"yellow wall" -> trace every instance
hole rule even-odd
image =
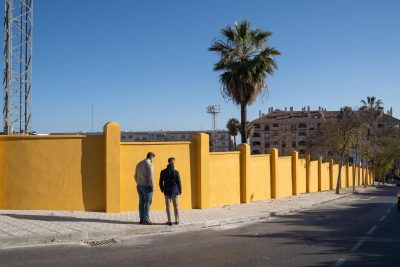
[[[352,187],[353,185],[353,176],[354,170],[353,172],[354,168],[353,165],[350,165],[349,168],[349,176],[348,180],[349,182],[349,187]]]
[[[330,189],[330,184],[329,167],[329,163],[322,163],[321,166],[321,191],[325,191]]]
[[[220,152],[218,153],[210,153],[209,166],[210,170],[209,175],[209,207],[231,204],[236,204],[240,203],[240,152]]]
[[[306,160],[304,159],[299,159],[298,164],[298,177],[297,181],[298,185],[298,193],[306,193]]]
[[[318,161],[312,161],[307,167],[307,159],[298,159],[297,151],[288,157],[278,157],[277,149],[271,149],[269,155],[250,155],[249,145],[241,145],[238,152],[209,153],[209,138],[207,134],[195,134],[192,142],[150,142],[142,143],[132,142],[120,143],[120,126],[115,123],[107,123],[104,128],[105,136],[0,136],[0,208],[8,209],[80,210],[113,212],[138,210],[138,196],[133,175],[137,163],[144,159],[150,150],[156,154],[154,161],[155,171],[155,189],[151,210],[165,210],[164,197],[158,186],[160,171],[165,168],[169,157],[176,157],[176,168],[181,174],[183,193],[180,198],[180,209],[201,208],[242,203],[278,197],[284,197],[307,192],[307,171],[309,175],[309,192],[318,192],[318,178],[319,174]],[[329,190],[330,162],[320,164],[321,190]],[[338,164],[333,164],[332,171],[334,189],[337,181]],[[346,187],[346,166],[342,172],[342,187]],[[351,167],[348,174],[350,186],[353,172]],[[356,172],[357,182],[363,174],[361,170]]]
[[[251,177],[249,185],[250,201],[254,201],[267,199],[271,198],[271,193],[270,182],[271,184],[270,175],[270,155],[266,154],[267,155],[252,155],[250,158],[250,177]]]
[[[338,176],[339,170],[339,164],[334,164],[333,167],[333,189],[336,189]]]
[[[291,156],[286,156],[288,157],[279,157],[278,160],[278,172],[277,183],[279,183],[278,188],[277,197],[282,197],[291,196],[292,194],[292,183]]]
[[[318,161],[311,161],[310,164],[310,192],[317,192],[318,190]]]
[[[105,211],[105,199],[104,148],[104,136],[1,136],[0,141],[0,165],[1,197],[0,208],[7,209],[35,209]]]
[[[145,159],[148,152],[153,152],[156,156],[153,162],[154,166],[155,182],[155,188],[152,201],[151,210],[165,210],[165,202],[164,197],[159,188],[160,171],[166,167],[168,163],[167,161],[169,157],[176,157],[175,167],[180,173],[182,188],[182,194],[179,201],[180,208],[184,209],[188,209],[192,208],[192,187],[195,184],[194,167],[193,153],[191,153],[191,142],[165,142],[161,143],[149,142],[142,143],[130,142],[123,142],[120,146],[120,155],[121,193],[121,211],[129,211],[138,210],[138,195],[134,175],[136,164]]]

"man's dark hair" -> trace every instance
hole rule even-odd
[[[175,161],[175,158],[174,157],[170,157],[169,159],[168,157],[168,162],[169,164]]]
[[[148,152],[147,155],[147,157],[145,158],[150,159],[155,157],[155,154],[152,152]]]

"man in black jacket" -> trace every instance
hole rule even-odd
[[[178,171],[174,169],[175,158],[172,157],[168,159],[168,163],[167,168],[161,171],[160,176],[159,187],[160,185],[161,192],[163,192],[165,196],[166,209],[167,215],[168,220],[166,224],[172,226],[170,211],[170,202],[173,201],[175,220],[175,225],[179,224],[178,198],[178,197],[182,192],[180,176]]]

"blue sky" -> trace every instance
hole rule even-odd
[[[107,121],[117,121],[124,130],[203,130],[211,128],[211,118],[206,112],[206,105],[221,104],[222,112],[218,117],[218,128],[224,128],[227,118],[240,116],[239,108],[221,98],[218,76],[212,69],[217,59],[216,55],[207,51],[213,39],[219,36],[219,28],[247,18],[253,26],[274,32],[269,43],[283,53],[277,60],[279,68],[267,82],[270,91],[249,107],[249,119],[257,118],[259,110],[266,112],[269,106],[280,108],[292,106],[296,109],[309,105],[314,110],[321,106],[333,111],[345,105],[356,107],[365,96],[373,95],[383,100],[386,108],[393,107],[395,116],[400,118],[400,15],[400,1],[343,0],[331,1],[324,0],[260,1],[187,1],[71,0],[67,1],[34,0],[33,68],[33,128],[38,132],[91,131],[91,105],[94,104],[94,128],[98,132]]]

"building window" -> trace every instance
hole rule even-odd
[[[256,132],[258,133],[254,133],[253,136],[254,137],[260,137],[260,133]]]
[[[301,146],[305,146],[306,145],[306,141],[302,140],[301,142],[300,140],[298,144]]]
[[[257,129],[261,128],[260,127],[260,125],[258,124],[254,124],[254,128]]]
[[[286,143],[282,143],[282,147],[281,145],[282,148],[286,148]]]
[[[303,155],[307,153],[306,152],[304,149],[301,149],[300,148],[299,153]]]
[[[296,124],[291,124],[291,130],[296,130],[297,129]]]
[[[278,123],[273,123],[273,127],[275,128],[280,126],[279,125]]]
[[[296,142],[294,140],[292,143],[292,147],[295,148],[296,146]]]
[[[301,128],[307,128],[307,127],[306,123],[299,123],[298,127]]]
[[[271,136],[270,132],[266,132],[268,133],[264,133],[264,137],[267,138],[269,138]]]
[[[309,124],[309,130],[314,130],[315,128],[314,124]]]
[[[267,123],[264,128],[267,132],[268,131],[271,129],[269,129],[269,125]]]
[[[379,123],[378,126],[378,128],[384,128],[384,125],[381,123]]]
[[[265,143],[265,148],[270,148],[270,143]]]
[[[387,128],[392,128],[392,123],[388,123],[387,126]]]
[[[300,132],[299,131],[298,136],[307,136],[307,133],[305,132]]]
[[[132,139],[132,135],[129,135],[129,139]]]
[[[252,145],[255,146],[260,146],[260,142],[253,142]]]

